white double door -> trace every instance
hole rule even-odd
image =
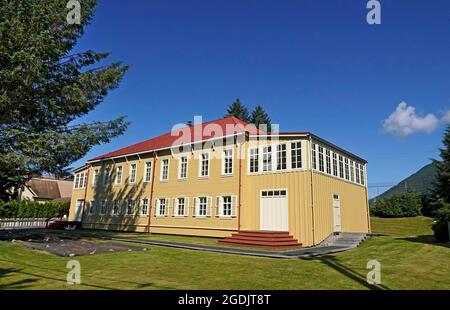
[[[265,190],[261,192],[260,203],[260,230],[277,231],[288,231],[288,200],[286,190]]]

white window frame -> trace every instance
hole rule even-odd
[[[120,200],[113,200],[112,203],[111,214],[112,216],[116,216],[120,215],[120,209],[121,205]],[[117,211],[116,209],[117,206]],[[116,211],[118,212],[115,212]]]
[[[135,200],[133,199],[127,199],[126,202],[125,211],[125,215],[128,216],[134,216],[135,214]],[[130,204],[131,202],[131,213],[129,213]]]
[[[135,184],[136,182],[137,166],[137,164],[135,163],[131,164],[130,163],[129,176],[129,184]]]
[[[95,215],[95,202],[96,201],[92,200],[88,202],[88,215],[92,216]]]
[[[302,170],[303,168],[303,160],[304,162],[303,150],[304,148],[302,140],[297,140],[295,141],[289,141],[289,150],[290,164],[289,168],[292,170]],[[294,158],[295,155],[295,158],[296,166],[294,169],[292,158]],[[300,155],[300,160],[299,165],[298,167],[297,156]],[[293,144],[295,144],[295,148],[291,148]],[[300,148],[297,147],[298,144],[300,144]],[[292,153],[295,151],[295,154]]]
[[[318,171],[317,170],[317,145],[316,143],[312,143],[311,148],[311,166],[312,170]]]
[[[211,157],[209,152],[201,152],[199,158],[199,178],[208,178],[210,174],[210,159]],[[203,172],[203,163],[206,162],[207,164],[207,174],[204,175]],[[206,155],[207,159],[206,160],[202,157],[205,155]]]
[[[100,207],[99,214],[102,215],[106,215],[108,207],[107,206],[107,201],[108,200],[104,199],[100,201]]]
[[[274,171],[273,166],[274,158],[274,154],[273,149],[274,151],[274,145],[270,144],[271,145],[266,145],[262,146],[262,154],[261,158],[262,162],[262,170],[260,170],[264,173],[266,173]],[[270,151],[266,151],[264,150],[269,149],[270,147]],[[265,166],[265,161],[267,161],[267,163]]]
[[[325,150],[325,173],[329,175],[332,175],[332,165],[331,150],[327,148]]]
[[[116,173],[115,180],[114,184],[116,185],[120,185],[122,183],[123,171],[123,166],[120,166],[116,167]]]
[[[148,216],[149,212],[149,210],[150,200],[147,198],[143,198],[141,201],[140,211],[139,213],[141,217],[145,217]],[[146,209],[143,208],[145,207]],[[145,209],[145,213],[144,211]]]
[[[189,161],[188,156],[181,156],[180,158],[179,156],[178,173],[178,179],[181,180],[186,180],[188,177],[188,165]],[[185,158],[186,162],[184,163],[183,161]],[[184,170],[184,172],[183,170],[183,166],[185,165]],[[185,175],[183,176],[183,171],[184,173]]]
[[[249,160],[248,163],[248,173],[251,174],[255,174],[259,173],[260,163],[260,148],[258,147],[251,147],[253,148],[249,148],[248,155]],[[256,164],[254,166],[256,169],[256,171],[252,171],[252,162]],[[257,151],[252,153],[252,151]]]
[[[237,213],[237,202],[238,200],[236,195],[227,194],[223,194],[221,195],[216,197],[216,217],[228,219],[226,218],[235,218]],[[224,201],[226,197],[230,198],[230,210],[229,214],[225,214],[225,201]]]
[[[182,197],[177,197],[173,199],[173,217],[179,217],[177,218],[187,217],[188,213],[189,198],[181,196]],[[180,199],[183,199],[184,201],[183,205],[184,207],[184,211],[181,215],[179,211],[180,211],[179,206],[180,208]]]
[[[211,216],[211,207],[212,199],[210,196],[202,195],[194,198],[194,216],[197,218],[206,218]],[[205,198],[206,200],[206,205],[205,214],[200,214],[201,207],[202,207],[201,202],[202,198]]]
[[[271,151],[276,154],[275,155],[276,160],[275,163],[276,165],[274,171],[287,171],[288,169],[288,144],[286,143],[275,144],[275,150]],[[284,152],[285,162],[285,168],[283,169],[278,167],[279,164],[283,164],[280,162],[279,161],[279,154]],[[279,150],[280,147],[281,149],[284,145],[285,149],[283,150]]]
[[[111,168],[109,167],[105,167],[103,175],[103,184],[104,186],[108,186],[110,184],[110,180]]]
[[[222,175],[227,176],[229,176],[233,175],[234,171],[234,149],[232,148],[226,148],[222,150]],[[227,166],[227,160],[229,160],[231,161],[231,165],[228,167]],[[232,170],[229,172],[225,171],[227,170],[227,168],[229,168]],[[226,153],[231,151],[231,155],[227,155]]]
[[[320,145],[319,144],[317,148],[317,152],[318,156],[317,155],[318,166],[317,164],[318,171],[324,173],[325,171],[325,166],[324,147]]]
[[[152,161],[146,161],[144,165],[144,173],[143,177],[144,183],[150,183],[152,180]]]
[[[162,159],[161,162],[160,181],[163,182],[168,182],[169,178],[169,177],[170,159],[166,158],[168,159]],[[165,169],[164,170],[165,166],[167,169],[167,174],[166,178],[163,178]],[[167,165],[163,164],[166,162],[167,162]]]
[[[92,187],[97,187],[99,184],[100,171],[98,168],[93,170],[93,174]]]
[[[168,213],[169,201],[169,199],[165,197],[160,197],[156,199],[155,217],[167,217]],[[165,203],[164,206],[164,212],[162,215],[161,210],[161,200],[163,200],[163,198]]]

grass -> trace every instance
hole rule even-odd
[[[81,264],[81,276],[82,284],[70,286],[66,284],[66,263],[71,258],[64,258],[33,250],[16,243],[0,242],[0,289],[250,289],[254,290],[261,289],[450,289],[450,249],[448,244],[433,243],[429,228],[431,220],[421,217],[394,221],[390,219],[373,219],[373,227],[375,232],[388,235],[370,239],[356,249],[336,254],[310,259],[286,260],[234,255],[200,251],[195,251],[156,246],[148,246],[149,252],[126,252],[77,257]],[[366,263],[373,258],[381,263],[381,274],[382,286],[371,286],[366,283]],[[198,242],[212,242],[205,238],[199,238]],[[173,241],[178,240],[177,236],[171,236]],[[158,236],[167,240],[167,236]],[[414,238],[410,235],[419,235]]]

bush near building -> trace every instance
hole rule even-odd
[[[374,202],[370,210],[372,215],[374,216],[386,218],[405,217],[412,217],[420,215],[422,206],[421,202],[421,198],[420,194],[412,191],[392,195]]]
[[[12,200],[10,201],[0,201],[0,218],[47,218],[58,217],[68,213],[69,211],[70,201],[52,201],[43,203],[23,201]]]

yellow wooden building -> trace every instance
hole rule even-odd
[[[226,237],[238,232],[287,232],[305,247],[318,244],[331,234],[342,232],[369,233],[370,229],[367,189],[366,161],[351,153],[308,132],[296,132],[269,134],[233,117],[229,117],[209,122],[185,126],[149,140],[92,159],[75,171],[75,178],[69,220],[82,222],[82,227],[86,228],[202,236]]]

